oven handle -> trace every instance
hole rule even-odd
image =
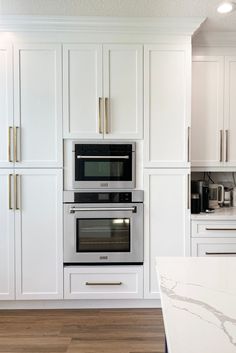
[[[136,206],[133,207],[102,207],[80,208],[74,207],[70,208],[69,212],[72,213],[83,211],[131,211],[136,214],[137,210]]]
[[[129,159],[129,155],[117,156],[87,156],[77,155],[76,158],[79,159]]]

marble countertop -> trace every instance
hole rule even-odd
[[[195,214],[191,214],[191,219],[194,220],[227,220],[236,221],[236,207],[232,207],[226,208],[228,207],[224,207],[222,208],[216,209],[214,213],[205,213]]]
[[[209,258],[205,257],[193,258],[156,258],[156,266],[160,288],[164,320],[169,353],[236,353],[236,282],[235,278],[236,268],[236,258],[231,257]]]

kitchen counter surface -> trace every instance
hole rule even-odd
[[[214,213],[205,213],[195,214],[191,214],[191,219],[194,220],[227,220],[236,221],[236,207],[232,207],[228,208],[224,207],[222,208],[216,209]]]
[[[236,258],[232,257],[218,257],[210,258],[206,257],[178,258],[165,258],[163,257],[156,260],[159,283],[160,283],[161,297],[167,342],[169,346],[169,352],[174,353],[236,353],[236,281],[234,280],[236,269]]]

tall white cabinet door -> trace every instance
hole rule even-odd
[[[13,83],[12,52],[12,47],[9,45],[4,45],[0,44],[0,167],[11,167],[14,163],[10,162],[13,158],[12,144],[13,130],[12,131],[13,123]]]
[[[144,269],[145,277],[144,294],[145,298],[159,298],[159,291],[155,266],[155,260],[156,256],[184,256],[190,254],[190,222],[189,197],[189,174],[188,170],[181,169],[177,170],[166,169],[158,170],[153,169],[151,170],[146,169],[144,173],[144,188],[145,192],[144,215],[145,225],[144,229],[145,233],[145,252]]]
[[[93,44],[72,44],[63,46],[63,122],[64,120],[63,133],[64,137],[69,138],[103,138],[102,102],[102,46]]]
[[[225,59],[225,96],[224,103],[225,115],[224,119],[225,125],[224,124],[225,132],[225,153],[224,158],[227,166],[236,166],[236,106],[236,101],[235,97],[236,91],[236,56],[226,56]]]
[[[223,113],[223,74],[223,57],[218,56],[214,57],[210,56],[193,56],[192,71],[192,113],[191,160],[193,166],[218,166],[222,165],[223,157]]]
[[[14,74],[15,88],[14,102],[15,110],[15,126],[18,127],[17,132],[17,159],[19,162],[15,163],[20,167],[62,167],[62,79],[61,46],[52,44],[24,44],[15,46],[14,53],[15,76]]]
[[[21,170],[19,169],[15,171],[17,179],[17,203],[16,207],[20,209],[15,211],[15,227],[16,249],[16,299],[62,299],[63,295],[63,264],[62,201],[62,171],[53,169],[31,170]]]
[[[12,208],[11,201],[13,204],[13,200],[10,200],[10,197],[13,196],[13,177],[11,177],[12,170],[6,170],[0,169],[0,300],[5,300],[14,299],[14,210],[9,208]]]
[[[144,105],[145,137],[144,149],[145,153],[145,161],[144,162],[146,167],[187,167],[189,158],[188,143],[188,137],[191,113],[190,109],[191,99],[190,95],[191,83],[191,54],[190,45],[144,45]]]
[[[103,45],[104,73],[104,97],[107,101],[104,108],[104,138],[138,139],[142,138],[143,122],[143,49],[142,45],[126,44],[115,44],[111,45]]]

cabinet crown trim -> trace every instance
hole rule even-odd
[[[165,17],[140,18],[134,17],[85,17],[47,16],[16,16],[2,15],[0,18],[0,31],[41,31],[39,32],[51,31],[55,32],[62,31],[89,32],[108,32],[106,31],[129,33],[148,33],[182,35],[192,35],[206,19],[202,17],[169,18]]]

